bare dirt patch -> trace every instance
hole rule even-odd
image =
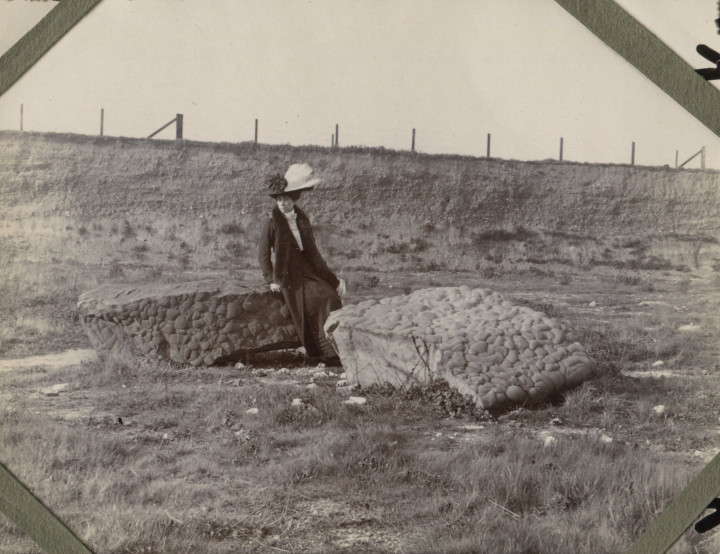
[[[36,367],[42,367],[50,370],[63,368],[84,363],[96,361],[96,354],[94,350],[90,349],[72,349],[64,352],[20,358],[10,359],[0,359],[0,372],[5,372]]]

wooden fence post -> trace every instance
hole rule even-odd
[[[705,146],[703,146],[701,150],[701,168],[704,169],[705,169]]]
[[[635,143],[633,140],[632,144],[631,155],[631,165],[635,165]]]
[[[486,155],[489,159],[490,155],[491,135],[489,132],[487,135],[487,155]]]
[[[561,136],[560,140],[559,157],[559,161],[563,162],[563,139]]]
[[[337,147],[338,147],[339,143],[339,126],[340,125],[336,124],[335,129],[335,142],[334,146]]]
[[[104,132],[104,108],[101,108],[100,127],[100,136],[103,136]]]
[[[411,148],[411,152],[415,153],[415,141],[416,131],[414,127],[412,130],[412,137]]]
[[[679,158],[679,150],[676,150],[675,164],[675,168],[678,168]]]
[[[256,117],[255,121],[254,132],[254,143],[257,144],[258,142],[258,120]]]
[[[176,140],[179,140],[183,138],[183,114],[177,114],[176,117]]]

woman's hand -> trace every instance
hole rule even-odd
[[[270,283],[269,287],[272,292],[276,292],[277,293],[281,292],[281,288],[279,284],[275,283]]]
[[[346,293],[346,283],[344,279],[339,279],[339,284],[336,290],[339,296],[344,296]]]

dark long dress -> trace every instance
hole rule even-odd
[[[329,358],[337,356],[331,344],[326,338],[323,327],[331,311],[337,310],[342,307],[341,301],[335,290],[318,276],[304,255],[302,255],[302,280],[303,312],[305,316],[305,339],[304,344],[308,357],[318,357]]]
[[[296,207],[297,223],[304,249],[301,250],[285,218],[276,206],[271,216],[265,223],[262,230],[259,245],[259,262],[266,282],[279,284],[284,298],[292,317],[297,332],[306,351],[308,357],[330,358],[336,356],[334,349],[325,336],[323,326],[330,312],[340,308],[342,304],[336,290],[340,280],[326,265],[316,246],[310,223],[303,211]],[[275,262],[273,265],[271,254],[274,250]]]

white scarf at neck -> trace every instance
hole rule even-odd
[[[292,233],[296,240],[301,251],[303,250],[303,246],[296,220],[297,218],[297,214],[294,209],[290,212],[283,212],[281,209],[281,212],[286,219]]]

